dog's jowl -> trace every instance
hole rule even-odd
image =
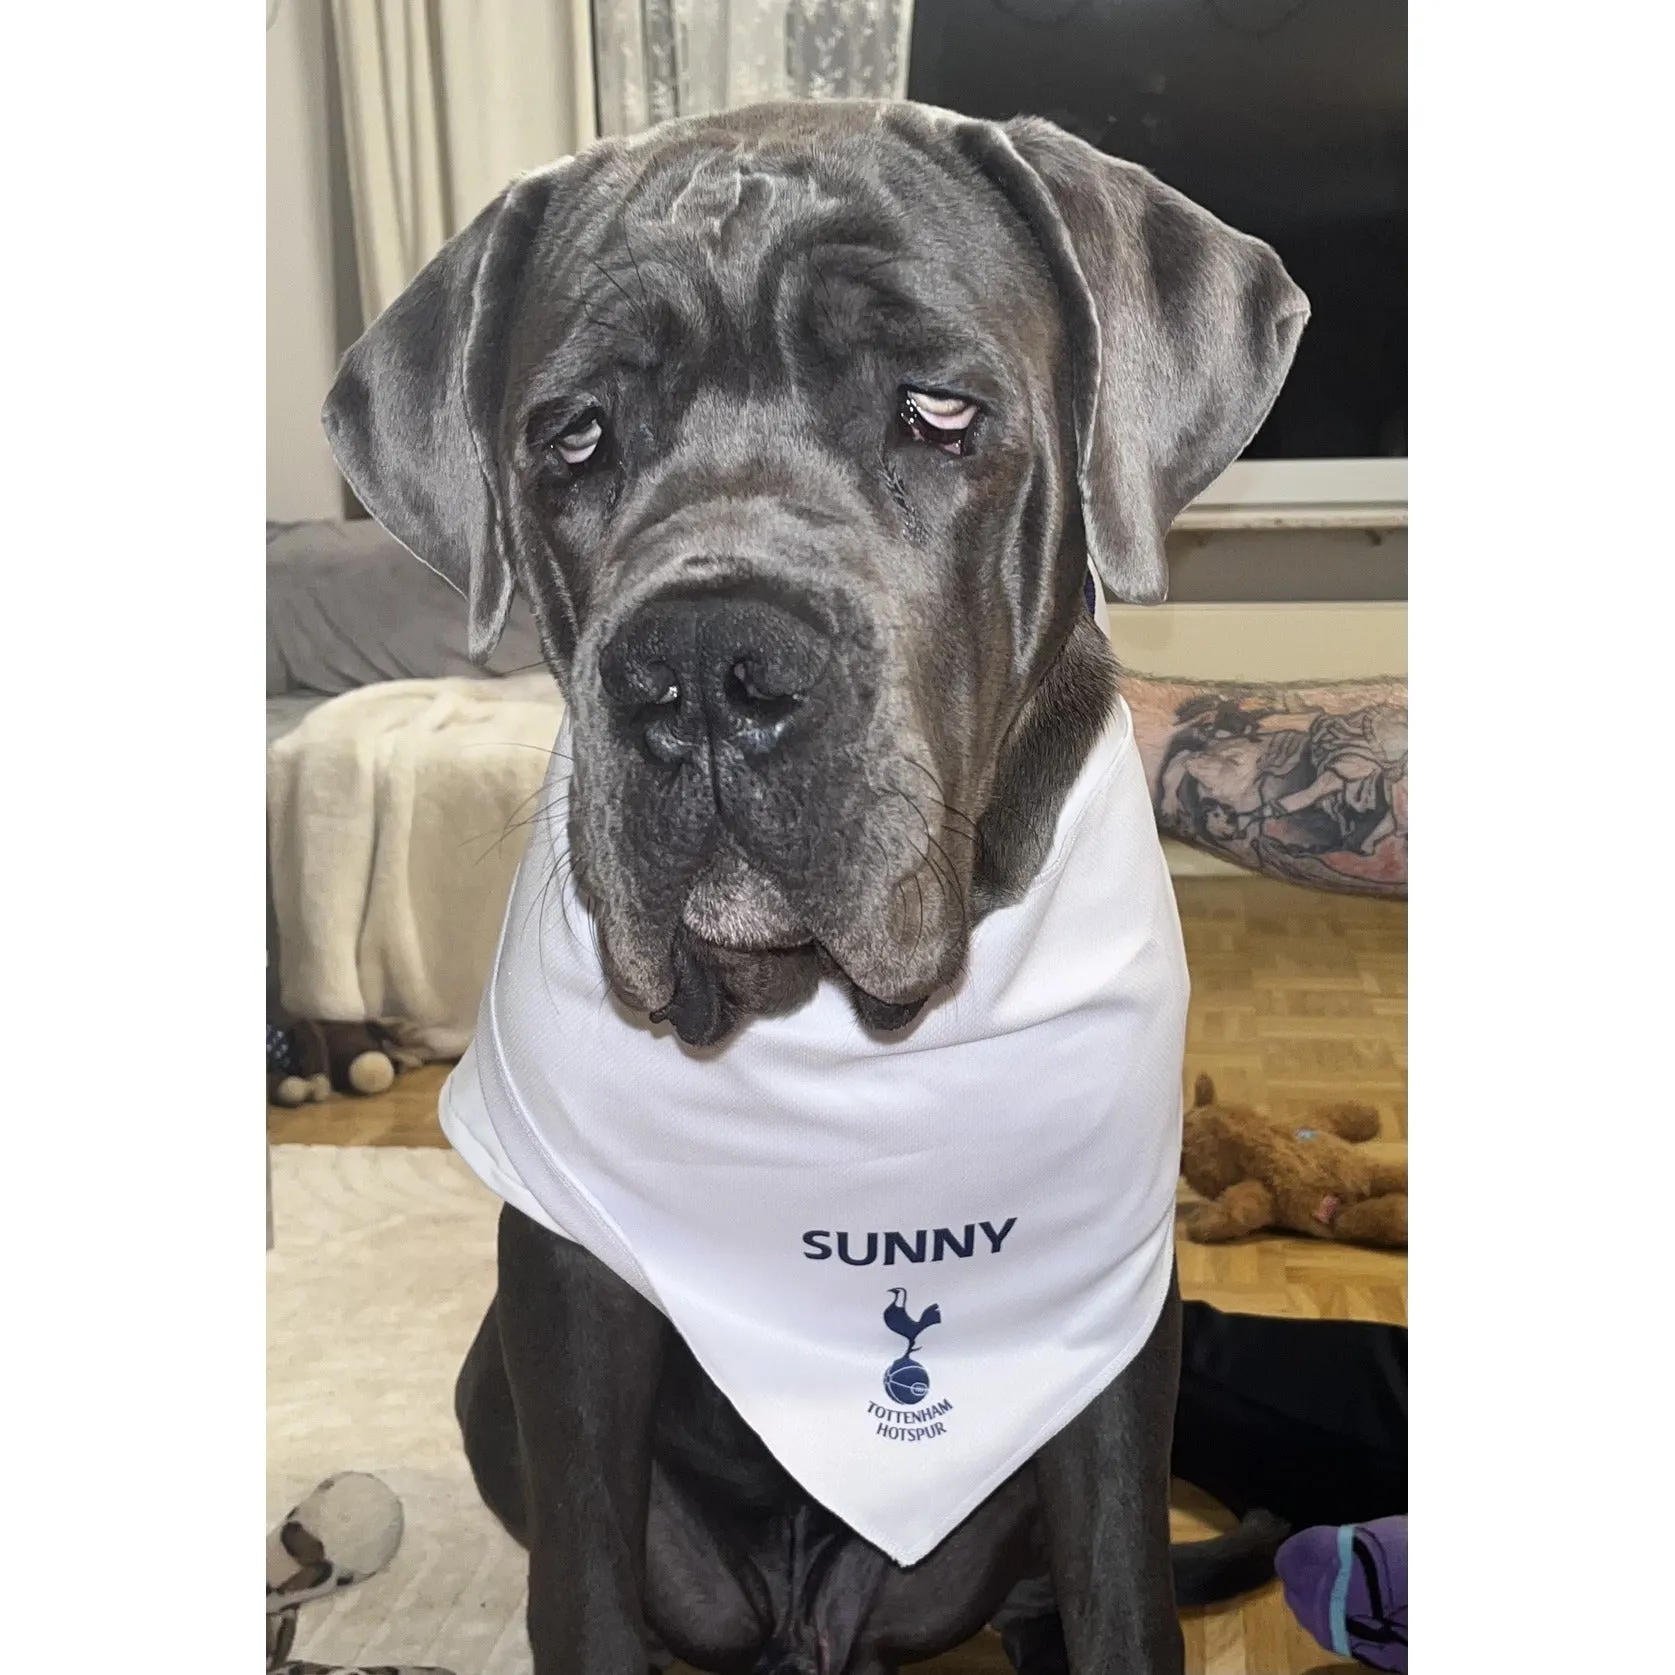
[[[538,1675],[641,1675],[669,1653],[708,1670],[876,1675],[951,1648],[993,1618],[1016,1588],[1049,1577],[1063,1634],[1030,1634],[1024,1668],[1104,1675],[1181,1667],[1168,1564],[1168,1453],[1178,1336],[1172,1230],[1186,980],[1179,930],[1132,730],[1084,591],[1090,569],[1118,599],[1160,599],[1168,524],[1245,446],[1279,391],[1307,310],[1276,257],[1148,176],[1032,118],[999,125],[908,105],[773,106],[671,123],[522,177],[447,246],[348,354],[325,413],[335,453],[365,506],[464,594],[476,654],[491,649],[516,593],[529,602],[568,709],[471,1048],[445,1089],[444,1126],[463,1157],[503,1199],[498,1292],[457,1385],[464,1442],[485,1499],[530,1552],[529,1632]]]

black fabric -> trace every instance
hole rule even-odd
[[[1275,1514],[1297,1530],[1315,1524],[1356,1523],[1407,1511],[1407,1329],[1364,1322],[1280,1318],[1224,1313],[1200,1301],[1184,1304],[1182,1369],[1172,1459],[1173,1474],[1208,1493],[1239,1517],[1256,1508]]]

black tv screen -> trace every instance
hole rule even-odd
[[[1325,459],[1406,456],[1406,8],[1402,0],[916,0],[909,64],[909,97],[995,120],[1026,113],[1048,117],[1110,155],[1138,162],[1236,227],[1273,243],[1314,310],[1286,387],[1245,457],[1255,459]]]

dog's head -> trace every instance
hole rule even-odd
[[[633,142],[610,142],[518,180],[443,250],[349,352],[325,410],[332,446],[356,494],[387,528],[466,595],[474,655],[492,649],[516,586],[528,596],[574,722],[570,836],[577,885],[596,918],[607,976],[626,1001],[672,1019],[687,1041],[716,1040],[739,1013],[793,1004],[826,970],[846,981],[864,1020],[898,1026],[959,969],[975,917],[1018,892],[1042,862],[1057,806],[1111,704],[1110,654],[1080,606],[1088,560],[1117,597],[1150,602],[1165,594],[1164,533],[1178,510],[1241,451],[1275,399],[1307,312],[1270,248],[1234,232],[1153,178],[1031,118],[999,126],[908,105],[773,106],[670,123]]]

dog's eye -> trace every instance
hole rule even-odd
[[[903,427],[913,438],[957,455],[969,453],[969,440],[980,411],[976,403],[962,396],[940,394],[908,388],[903,390],[899,415]]]
[[[603,438],[602,416],[596,411],[590,411],[568,429],[552,437],[545,445],[548,451],[557,455],[573,468],[587,463],[595,454]]]

